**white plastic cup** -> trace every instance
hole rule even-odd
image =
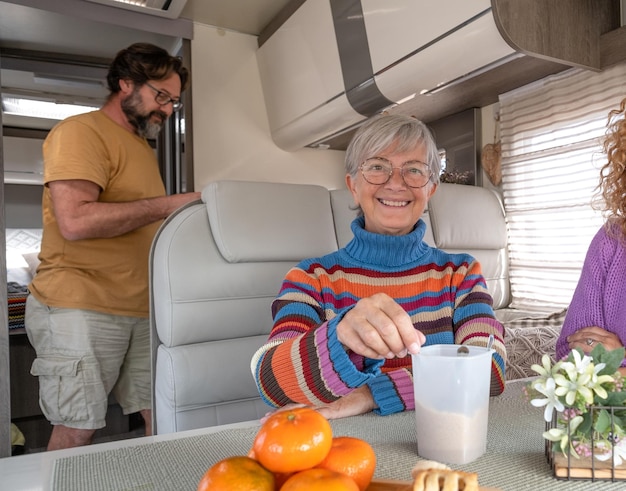
[[[418,455],[426,459],[453,464],[465,464],[482,456],[486,451],[492,355],[495,350],[482,347],[466,346],[470,353],[458,354],[459,345],[433,345],[422,348],[419,354],[412,356]]]

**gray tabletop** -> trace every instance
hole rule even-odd
[[[53,487],[54,491],[127,490],[195,490],[202,475],[212,464],[228,456],[247,454],[258,428],[258,424],[248,428],[230,429],[214,433],[58,459],[53,474]],[[544,431],[543,410],[532,407],[523,396],[524,381],[515,381],[508,384],[504,393],[490,401],[487,453],[472,463],[454,466],[459,469],[478,473],[480,485],[505,491],[532,490],[585,490],[589,489],[626,490],[626,482],[592,482],[588,480],[568,480],[556,479],[544,453],[545,444],[541,435]],[[371,414],[331,421],[334,435],[350,435],[365,439],[374,447],[378,459],[375,478],[384,479],[410,480],[410,470],[420,458],[417,454],[414,411],[384,417]]]

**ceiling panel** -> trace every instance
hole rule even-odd
[[[175,49],[178,40],[174,37],[93,20],[78,15],[74,16],[6,2],[0,2],[0,47],[51,52],[94,57],[111,58],[121,49],[137,41],[153,42],[167,49]],[[100,6],[81,1],[91,9]],[[125,15],[125,10],[119,10],[121,16]]]
[[[181,37],[168,34],[181,31],[178,26],[183,22],[190,25],[189,20],[195,22],[257,36],[262,30],[291,0],[188,0],[179,20],[164,19],[158,16],[141,14],[120,8],[113,8],[80,0],[20,0],[0,1],[0,48],[2,53],[0,78],[3,93],[66,102],[83,102],[91,100],[100,105],[108,93],[102,81],[102,73],[95,73],[90,76],[101,83],[89,82],[90,75],[79,75],[68,73],[48,73],[31,62],[25,63],[19,59],[19,53],[27,52],[52,54],[57,53],[72,57],[84,58],[105,68],[118,51],[136,42],[149,42],[163,47],[172,53],[177,53],[181,45]],[[12,58],[12,53],[18,53],[18,61]],[[110,22],[102,22],[103,17]]]
[[[181,14],[181,18],[187,18],[203,24],[215,26],[257,36],[284,7],[293,0],[188,0]]]

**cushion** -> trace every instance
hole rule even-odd
[[[236,181],[217,181],[209,184],[202,190],[202,198],[206,205],[213,238],[224,259],[230,263],[251,262],[287,261],[296,262],[304,258],[322,256],[336,250],[337,244],[328,190],[322,186],[282,183]]]
[[[6,257],[7,281],[17,283],[21,285],[28,285],[33,278],[36,267],[33,269],[25,256],[27,254],[35,253],[35,257],[40,249],[42,233],[42,229],[26,229],[6,228]]]
[[[465,250],[478,249],[495,250],[507,248],[507,231],[504,210],[495,192],[485,188],[474,186],[446,183],[442,183],[431,198],[429,204],[429,214],[434,236],[438,247],[445,250]]]
[[[541,364],[541,359],[544,354],[549,354],[554,364],[555,360],[555,345],[567,313],[567,309],[541,317],[524,317],[503,323],[505,328],[505,346],[507,350],[507,361],[506,376],[507,380],[536,376],[539,375],[530,368],[534,364]]]
[[[348,189],[337,189],[330,191],[330,195],[332,211],[337,239],[338,247],[343,247],[354,237],[351,229],[351,223],[357,215],[352,194]]]
[[[39,256],[39,252],[30,252],[22,255],[28,266],[31,276],[33,277],[36,275],[37,269],[40,263]]]

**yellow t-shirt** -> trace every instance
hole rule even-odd
[[[68,241],[60,233],[53,211],[49,189],[45,185],[42,199],[43,217],[43,234],[38,272],[29,287],[32,294],[41,302],[49,306],[92,310],[119,315],[148,317],[149,309],[148,282],[148,260],[151,243],[161,221],[149,225],[117,237]],[[46,139],[43,146],[45,183],[58,180],[80,179],[96,183],[102,190],[99,198],[100,202],[124,202],[165,195],[165,191],[159,171],[155,153],[146,140],[131,133],[116,123],[100,110],[68,118],[55,126]]]

